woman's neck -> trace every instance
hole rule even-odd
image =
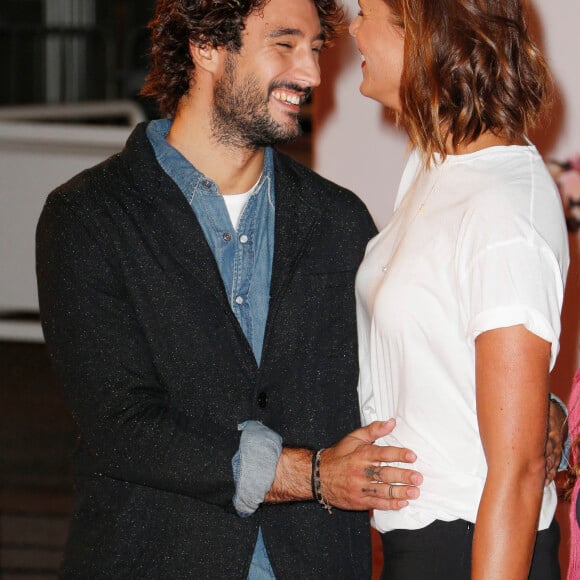
[[[460,155],[475,152],[490,147],[497,146],[520,145],[525,145],[526,141],[522,138],[514,139],[516,140],[510,139],[503,135],[497,135],[489,131],[486,131],[480,135],[474,140],[468,143],[460,143],[455,147],[453,147],[451,135],[449,138],[446,145],[446,152],[451,155]]]

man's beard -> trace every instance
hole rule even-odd
[[[213,136],[217,141],[230,147],[256,149],[261,147],[290,142],[302,133],[297,114],[288,114],[295,119],[283,124],[278,122],[272,117],[268,108],[268,97],[275,88],[286,88],[304,92],[304,89],[287,84],[283,85],[270,85],[268,95],[265,99],[255,76],[248,76],[240,82],[236,77],[236,65],[234,56],[228,53],[223,77],[217,82],[214,91],[214,99],[211,123]]]

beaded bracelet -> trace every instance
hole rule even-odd
[[[323,496],[320,474],[320,465],[321,455],[325,448],[322,448],[313,453],[312,462],[311,483],[313,499],[319,503],[329,514],[332,514],[332,507]]]

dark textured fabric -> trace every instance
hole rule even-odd
[[[239,444],[238,423],[248,419],[260,420],[283,436],[285,444],[315,448],[330,445],[359,424],[356,390],[357,368],[354,277],[368,240],[376,231],[365,206],[351,193],[327,181],[282,154],[275,154],[276,204],[275,250],[270,303],[261,368],[257,367],[253,354],[228,304],[218,269],[195,216],[180,191],[158,165],[142,125],[136,128],[123,152],[72,179],[49,196],[37,228],[37,271],[42,322],[52,360],[82,434],[76,454],[77,497],[62,578],[245,578],[260,525],[277,578],[365,578],[370,576],[370,546],[367,514],[335,510],[331,516],[314,502],[262,506],[252,518],[241,519],[234,512],[231,502],[234,491],[231,460]]]
[[[386,580],[471,580],[472,543],[475,526],[471,523],[461,520],[446,522],[437,520],[427,527],[417,530],[397,530],[382,534],[384,565],[381,579]],[[558,557],[560,534],[558,523],[555,518],[549,528],[538,532],[530,571],[529,580],[560,580],[560,571]]]

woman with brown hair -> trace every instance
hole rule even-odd
[[[373,524],[382,534],[385,559],[383,579],[559,579],[558,553],[559,531],[553,518],[557,502],[554,484],[544,485],[549,373],[558,354],[562,297],[569,260],[565,225],[559,195],[538,153],[525,134],[536,121],[549,92],[549,74],[545,62],[527,32],[521,0],[360,0],[360,11],[349,28],[363,57],[361,92],[394,111],[413,148],[402,177],[394,215],[385,229],[370,242],[357,278],[360,367],[359,396],[364,423],[395,416],[398,426],[380,443],[412,448],[419,458],[414,467],[425,476],[420,498],[399,512],[374,511]],[[373,479],[375,486],[385,485],[377,467]]]

